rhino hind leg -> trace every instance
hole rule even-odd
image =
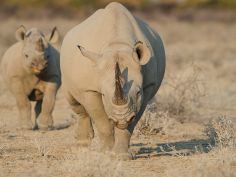
[[[34,108],[35,114],[36,119],[37,118],[41,112],[42,106],[42,100],[38,101],[37,101]]]
[[[77,120],[75,131],[75,138],[78,139],[78,144],[81,146],[89,146],[94,136],[94,131],[93,129],[91,120],[88,114],[83,106],[69,94],[67,94],[67,99],[73,111],[75,112]]]
[[[41,112],[42,108],[42,100],[38,100],[40,101],[37,101],[34,108],[35,114],[34,126],[33,129],[35,130],[39,129],[38,124],[37,126],[37,121],[36,121]]]
[[[43,92],[41,92],[41,91],[37,89],[33,89],[32,91],[28,96],[29,100],[32,101],[41,101],[43,98]]]

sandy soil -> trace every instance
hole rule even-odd
[[[55,128],[70,124],[70,127],[46,132],[42,131],[19,131],[17,122],[18,114],[14,98],[8,91],[0,76],[0,176],[4,177],[9,176],[66,176],[70,177],[75,176],[102,176],[160,176],[175,177],[190,176],[203,177],[207,176],[222,177],[236,176],[236,154],[235,147],[217,148],[212,145],[204,132],[207,122],[222,115],[236,123],[236,58],[236,23],[219,20],[196,20],[192,21],[180,19],[168,15],[154,16],[148,17],[142,14],[137,14],[143,16],[162,37],[166,48],[167,64],[165,79],[162,86],[143,117],[132,138],[130,150],[134,156],[134,160],[126,162],[120,161],[109,155],[96,152],[99,144],[98,138],[95,138],[89,150],[78,147],[74,135],[74,121],[73,114],[64,98],[62,88],[58,93],[54,116]],[[29,28],[35,26],[48,33],[56,25],[60,31],[62,36],[72,27],[79,23],[83,19],[64,19],[60,18],[27,20],[10,18],[0,21],[0,57],[9,46],[15,42],[14,33],[16,28],[22,24]]]

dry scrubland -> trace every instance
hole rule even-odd
[[[132,138],[131,145],[131,151],[135,160],[122,162],[114,158],[112,154],[101,154],[96,151],[99,143],[97,138],[94,139],[92,146],[89,150],[77,147],[76,140],[73,135],[75,120],[64,97],[61,88],[58,95],[54,116],[56,130],[47,132],[37,131],[23,131],[17,130],[17,111],[14,99],[5,87],[1,78],[0,83],[0,177],[17,176],[21,177],[36,176],[101,177],[136,176],[159,177],[231,177],[236,176],[235,126],[236,120],[236,48],[235,44],[236,38],[236,26],[235,19],[231,21],[205,19],[189,21],[184,18],[179,19],[173,15],[163,14],[154,14],[146,15],[136,12],[140,16],[148,20],[151,26],[159,32],[163,39],[166,48],[167,64],[166,73],[163,84],[155,98],[150,103]],[[25,20],[11,18],[0,21],[0,55],[15,41],[14,34],[16,28],[23,23],[27,27],[36,26],[48,33],[55,25],[60,30],[62,37],[72,27],[79,23],[83,19],[61,19],[63,18]],[[60,126],[71,124],[70,128],[60,129]]]

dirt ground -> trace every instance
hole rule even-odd
[[[233,121],[228,123],[235,126],[236,120],[236,26],[235,20],[224,21],[224,18],[214,19],[199,19],[178,18],[174,15],[162,14],[145,15],[141,13],[136,14],[147,20],[150,25],[161,35],[165,45],[167,61],[165,78],[159,91],[148,107],[132,138],[130,149],[135,159],[130,161],[121,161],[108,154],[102,154],[96,151],[100,143],[96,136],[90,149],[85,149],[78,147],[74,134],[74,125],[76,121],[63,95],[63,90],[59,89],[54,114],[54,123],[58,130],[46,131],[24,131],[18,130],[18,114],[14,98],[5,86],[0,76],[0,177],[50,176],[76,177],[105,177],[132,176],[143,177],[183,177],[187,176],[202,177],[231,177],[236,176],[236,153],[235,144],[230,146],[215,146],[210,140],[205,131],[207,123],[211,120],[215,120],[219,117]],[[37,27],[48,33],[56,25],[63,37],[69,29],[81,22],[83,18],[64,19],[55,17],[51,19],[20,19],[12,18],[2,19],[0,23],[0,57],[6,49],[16,41],[14,35],[16,28],[22,24],[28,28]],[[235,128],[232,128],[231,135],[227,129],[223,131],[231,141],[235,141]],[[68,128],[60,129],[62,125],[72,125]]]

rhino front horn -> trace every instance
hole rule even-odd
[[[121,77],[121,73],[120,68],[118,62],[116,62],[115,71],[115,90],[114,94],[113,103],[117,105],[123,105],[127,103],[127,100],[123,92],[122,85],[121,87],[122,82]]]

